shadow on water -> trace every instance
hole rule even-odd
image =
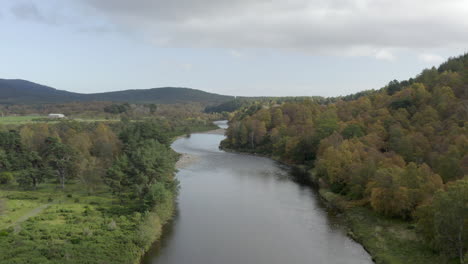
[[[162,250],[170,243],[176,228],[180,215],[178,204],[176,201],[175,206],[174,217],[163,226],[163,231],[160,239],[153,244],[145,254],[142,259],[140,263],[152,263],[152,260],[157,259],[160,255]]]
[[[281,164],[281,168],[287,170],[290,176],[290,179],[296,183],[297,183],[301,191],[306,190],[310,191],[311,199],[313,200],[317,207],[321,208],[326,214],[328,220],[331,227],[337,229],[344,231],[346,231],[344,219],[340,216],[342,216],[341,212],[335,208],[330,206],[320,197],[319,192],[319,187],[311,180],[309,172],[305,168],[295,166],[291,167]]]
[[[314,188],[306,180],[306,175],[299,170],[290,168],[267,158],[218,151],[218,145],[223,136],[202,134],[194,134],[189,138],[182,138],[173,143],[174,150],[198,156],[197,162],[179,171],[177,175],[181,185],[176,214],[173,220],[165,225],[163,235],[159,242],[155,243],[143,259],[143,264],[219,264],[307,264],[311,263],[358,264],[372,263],[371,258],[361,246],[347,237],[339,216],[325,205]]]

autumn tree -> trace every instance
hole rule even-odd
[[[376,172],[374,180],[369,183],[368,188],[370,192],[371,205],[374,210],[388,216],[393,216],[408,217],[411,211],[411,200],[409,190],[401,184],[401,178],[404,172],[404,169],[394,166],[389,167],[381,167]]]

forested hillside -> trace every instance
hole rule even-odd
[[[344,208],[359,206],[371,208],[374,212],[392,219],[402,219],[415,225],[418,237],[437,253],[464,262],[468,245],[468,54],[450,59],[439,67],[425,70],[415,78],[404,82],[392,81],[383,89],[332,100],[325,105],[310,101],[261,104],[255,104],[237,111],[231,120],[226,139],[221,145],[226,148],[269,155],[290,164],[303,165],[312,170],[312,180],[319,184],[323,193],[327,193]]]
[[[90,94],[86,94],[74,93],[53,88],[24,80],[0,79],[0,104],[22,104],[57,103],[80,102],[102,101],[117,102],[140,103],[154,103],[167,104],[196,102],[206,104],[215,104],[224,102],[232,99],[232,96],[227,96],[210,93],[195,89],[168,87],[148,89],[130,90],[100,93]]]
[[[174,200],[178,190],[178,182],[174,177],[177,154],[169,148],[173,137],[184,134],[191,130],[207,130],[216,127],[209,121],[178,118],[167,119],[161,118],[142,121],[102,122],[87,122],[65,121],[51,124],[43,123],[4,127],[0,126],[0,216],[0,263],[137,263],[140,257],[161,234],[162,225],[173,216]]]

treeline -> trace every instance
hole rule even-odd
[[[90,191],[102,182],[107,167],[111,165],[115,158],[121,151],[121,143],[117,136],[107,124],[103,123],[90,124],[77,122],[63,122],[52,125],[45,123],[26,125],[18,128],[0,132],[0,177],[5,185],[15,183],[22,187],[34,189],[40,184],[48,180],[54,180],[60,184],[61,188],[65,188],[66,183],[72,179],[79,179]]]
[[[387,216],[417,221],[418,231],[433,248],[450,256],[458,257],[462,263],[468,247],[468,136],[468,54],[448,61],[437,68],[425,70],[414,79],[402,82],[394,81],[380,91],[371,91],[348,98],[339,98],[334,102],[323,104],[307,100],[300,102],[287,102],[280,105],[266,104],[246,107],[236,112],[230,123],[226,140],[221,143],[223,147],[269,155],[292,164],[305,165],[313,169],[313,177],[320,185],[350,201],[368,206],[375,211]]]
[[[195,119],[160,119],[126,120],[119,122],[94,122],[62,121],[54,124],[46,123],[0,127],[0,227],[0,263],[136,263],[162,233],[162,227],[174,214],[174,200],[178,190],[178,182],[174,177],[177,154],[169,148],[173,137],[194,131],[213,129],[211,121]]]
[[[163,131],[160,126],[154,123],[142,122],[128,123],[121,129],[120,138],[123,145],[122,152],[108,170],[105,176],[104,181],[111,189],[113,193],[118,196],[121,201],[140,211],[146,211],[150,210],[159,204],[173,198],[178,189],[178,181],[174,178],[175,170],[175,163],[177,159],[177,154],[170,149],[171,138],[168,133]]]
[[[108,102],[69,102],[71,103],[51,104],[0,104],[0,116],[13,116],[36,115],[46,116],[51,113],[61,113],[68,117],[76,118],[109,119],[114,119],[125,118],[134,120],[136,119],[159,118],[163,117],[180,120],[180,119],[195,118],[207,120],[217,120],[222,115],[214,113],[204,113],[205,104],[196,102],[189,103],[169,104],[156,104],[152,103],[142,104],[144,103],[136,104]]]
[[[330,99],[318,96],[298,96],[296,97],[241,97],[216,105],[210,105],[204,108],[204,113],[222,113],[226,112],[228,113],[233,112],[242,108],[247,107],[254,105],[260,106],[265,104],[274,105],[283,103],[288,102],[301,102],[306,100],[309,101],[313,101],[320,104],[327,103]]]
[[[192,119],[186,120],[182,119],[170,121],[166,119],[155,119],[144,121],[130,121],[107,124],[103,122],[90,123],[71,121],[64,121],[57,124],[50,124],[44,123],[23,125],[9,130],[0,131],[0,184],[9,185],[17,185],[25,189],[36,189],[40,184],[54,182],[63,190],[69,182],[79,182],[91,193],[97,188],[108,186],[113,193],[120,199],[122,203],[127,202],[139,210],[143,211],[152,209],[160,198],[167,196],[167,192],[175,193],[177,184],[173,176],[175,168],[176,154],[170,148],[171,138],[177,135],[189,133],[193,130],[201,130],[212,127],[209,121]]]

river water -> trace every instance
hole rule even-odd
[[[166,226],[162,239],[154,245],[142,261],[145,264],[272,264],[372,263],[371,258],[361,246],[346,236],[343,226],[339,219],[326,209],[313,189],[294,182],[287,168],[267,158],[225,152],[218,149],[219,143],[225,136],[217,134],[194,134],[190,137],[179,139],[171,145],[175,151],[197,156],[196,162],[179,170],[177,176],[180,181],[181,188],[178,200],[177,213],[173,221]],[[225,122],[218,125],[225,126]]]

